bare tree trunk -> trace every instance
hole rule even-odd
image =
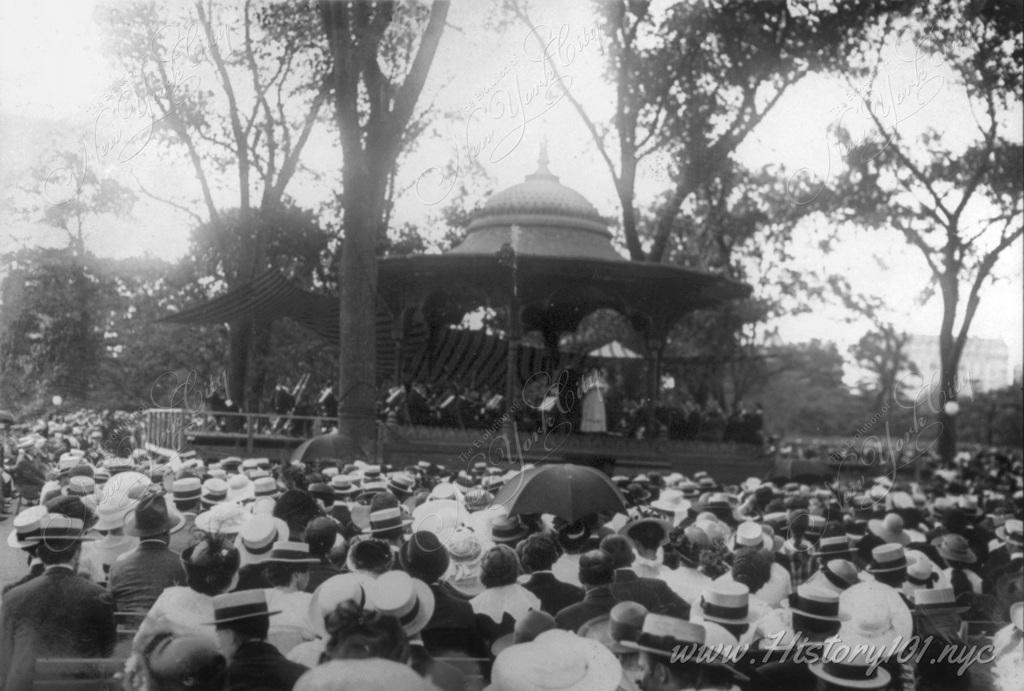
[[[340,307],[340,334],[338,430],[348,453],[358,454],[368,461],[376,457],[376,387],[375,383],[376,357],[375,329],[376,317],[377,268],[376,257],[377,226],[374,215],[373,195],[361,183],[367,175],[356,172],[344,176],[346,202],[344,217],[345,232],[339,265]]]

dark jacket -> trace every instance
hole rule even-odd
[[[37,577],[43,573],[45,568],[42,562],[37,561],[32,563],[28,572],[21,578],[13,582],[3,586],[2,594],[5,594],[13,588],[23,584]]]
[[[168,546],[159,540],[142,540],[136,550],[117,560],[111,566],[107,587],[114,599],[118,611],[138,611],[147,612],[166,587],[187,585],[186,576],[179,554],[170,550]]]
[[[183,512],[186,522],[184,527],[170,536],[170,540],[169,547],[171,551],[181,554],[195,542],[200,539],[196,532],[194,524],[196,514],[192,512]]]
[[[531,574],[530,578],[521,584],[540,599],[542,610],[554,616],[560,611],[570,605],[575,604],[583,600],[584,592],[583,588],[558,580],[549,570]]]
[[[25,691],[31,689],[35,660],[44,657],[69,657],[100,658],[112,655],[116,639],[116,629],[113,600],[103,588],[75,574],[70,568],[56,565],[37,577],[12,589],[3,596],[0,619],[0,687],[8,691]]]
[[[307,670],[305,666],[288,660],[272,645],[264,641],[253,641],[244,642],[235,652],[228,664],[228,682],[225,691],[290,691],[297,681]]]
[[[419,644],[411,644],[409,666],[418,674],[428,680],[443,691],[463,691],[466,687],[466,679],[464,674],[457,668],[452,665],[435,660],[427,651],[425,647]]]
[[[260,563],[256,564],[247,564],[239,569],[238,574],[238,580],[233,592],[246,590],[270,588],[271,584],[267,580],[264,574],[265,564]]]
[[[689,618],[690,606],[672,590],[665,581],[655,578],[639,577],[632,569],[621,568],[615,570],[614,578],[611,588],[611,592],[618,601],[632,601],[637,602],[647,608],[650,612],[685,619]]]
[[[477,628],[476,617],[468,600],[445,581],[429,585],[435,599],[435,611],[421,634],[425,647],[432,655],[449,656],[485,657],[489,655],[488,649]]]
[[[320,562],[322,563],[310,565],[309,574],[309,580],[305,592],[312,593],[325,581],[332,577],[341,573],[341,570],[329,563],[330,562]]]
[[[559,628],[575,632],[585,623],[594,618],[607,614],[618,601],[614,596],[609,586],[598,586],[587,589],[582,601],[560,610],[554,617]]]

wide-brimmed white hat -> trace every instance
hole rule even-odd
[[[889,513],[882,519],[872,519],[868,521],[868,530],[885,542],[906,545],[911,541],[911,538],[904,528],[904,522],[901,515],[894,513]]]
[[[313,631],[322,638],[327,637],[324,619],[340,605],[344,603],[352,603],[358,607],[365,609],[373,609],[373,603],[367,600],[366,589],[374,579],[371,575],[361,573],[345,573],[330,577],[317,587],[310,602],[308,616]]]
[[[100,531],[107,531],[125,527],[125,517],[134,510],[137,501],[124,495],[113,495],[100,501],[97,507],[98,522],[92,527]]]
[[[903,649],[909,642],[913,632],[913,617],[900,592],[887,585],[872,581],[866,581],[850,587],[840,594],[840,613],[849,618],[841,624],[838,636],[846,644],[852,646],[859,644],[875,646],[884,659]]]
[[[540,688],[549,691],[616,691],[622,676],[622,668],[614,654],[599,642],[578,636],[568,631],[553,629],[542,633],[532,642],[510,645],[495,658],[491,673],[491,691],[535,691]]]

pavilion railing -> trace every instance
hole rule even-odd
[[[329,431],[336,425],[336,419],[318,416],[217,412],[178,408],[147,409],[145,416],[147,442],[156,446],[175,450],[184,449],[196,435],[238,440],[244,439],[246,451],[251,453],[254,449],[256,437],[300,440]],[[286,433],[291,427],[302,431],[298,434]]]

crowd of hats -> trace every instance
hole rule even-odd
[[[115,528],[141,538],[180,530],[190,513],[194,532],[224,535],[237,547],[242,565],[266,563],[315,564],[322,560],[310,550],[315,541],[327,541],[330,559],[344,572],[326,579],[312,592],[309,625],[326,637],[325,617],[344,604],[395,618],[410,638],[420,634],[436,609],[430,585],[442,579],[467,598],[482,591],[481,571],[518,573],[523,559],[577,555],[580,572],[600,567],[589,550],[599,546],[614,560],[616,549],[634,550],[648,577],[661,578],[674,589],[692,574],[700,585],[695,592],[679,590],[691,611],[688,621],[625,600],[574,632],[557,630],[552,615],[534,611],[516,621],[515,631],[493,646],[492,689],[614,689],[631,673],[630,660],[641,654],[667,659],[680,649],[706,651],[701,664],[728,674],[731,683],[756,687],[759,671],[712,653],[719,644],[751,643],[769,652],[831,637],[848,644],[893,645],[945,617],[986,619],[1004,630],[1020,631],[1021,590],[1000,565],[1019,561],[1024,550],[1024,501],[1019,460],[997,473],[978,474],[966,463],[933,474],[922,484],[882,476],[856,483],[811,484],[753,479],[724,486],[710,472],[620,475],[610,478],[627,502],[626,514],[592,516],[569,525],[552,516],[511,516],[493,497],[521,470],[476,463],[454,469],[422,461],[395,470],[360,460],[282,464],[265,458],[228,457],[210,463],[193,453],[164,457],[139,452],[96,459],[69,448],[58,455],[38,506],[27,507],[14,518],[8,544],[16,548],[90,540]],[[895,669],[855,658],[820,660],[807,666],[811,675],[840,688],[885,688]],[[262,591],[238,591],[216,597],[214,624],[273,614]],[[48,511],[47,502],[62,495],[79,497],[95,514],[90,522]],[[159,659],[198,659],[205,654],[186,640],[161,642]],[[321,640],[294,654],[314,667],[324,650]],[[293,540],[295,517],[300,517],[304,541]],[[536,533],[550,534],[550,542],[528,542]]]

